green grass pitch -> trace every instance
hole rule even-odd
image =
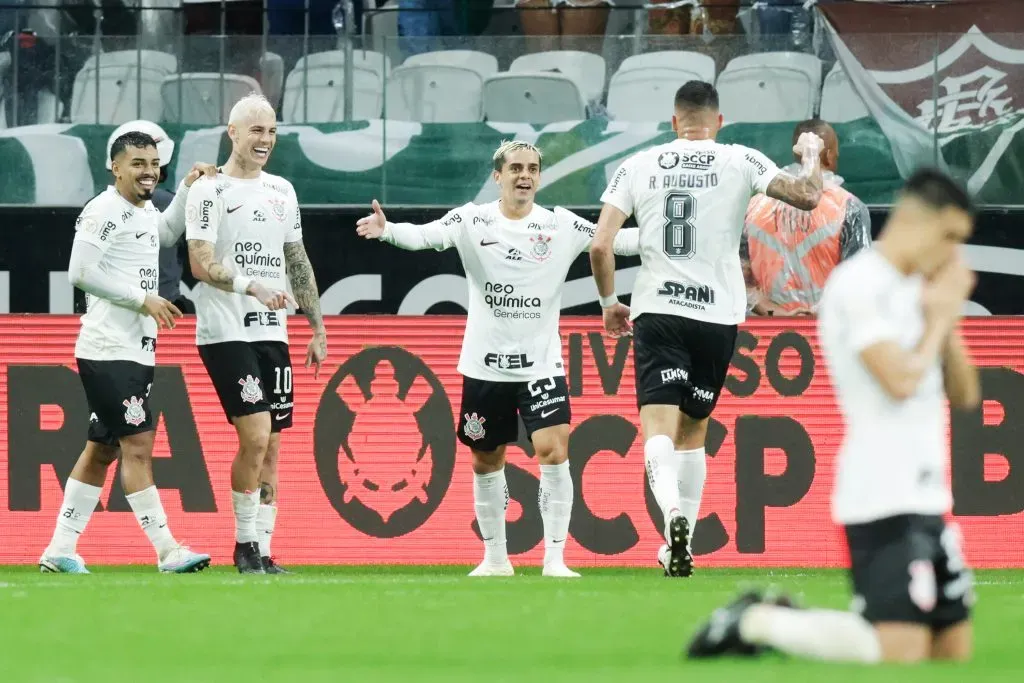
[[[747,584],[774,584],[801,595],[805,604],[845,609],[850,597],[844,573],[837,571],[701,570],[690,580],[665,580],[656,569],[587,570],[580,580],[542,579],[537,568],[523,567],[515,578],[468,579],[464,567],[304,567],[287,577],[242,577],[221,566],[197,575],[165,576],[148,567],[94,567],[91,576],[40,575],[35,568],[0,568],[0,681],[15,683],[80,683],[377,682],[629,682],[830,683],[872,681],[920,683],[1021,680],[1024,662],[1024,571],[985,571],[977,573],[976,656],[972,664],[872,668],[809,663],[772,656],[750,661],[727,660],[696,664],[682,660],[679,652],[699,621]]]

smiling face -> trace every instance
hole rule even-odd
[[[256,169],[260,170],[265,166],[276,143],[277,127],[276,120],[272,112],[257,110],[249,117],[236,123],[229,124],[228,132],[233,144],[233,156],[238,164],[244,168],[251,170]]]
[[[112,161],[112,172],[115,178],[115,187],[124,198],[137,206],[141,206],[151,199],[160,177],[160,162],[155,145],[136,146],[127,145],[117,153]]]
[[[524,206],[532,203],[540,185],[541,159],[537,151],[527,148],[523,148],[510,151],[506,153],[500,169],[493,172],[493,176],[500,188],[502,202],[510,206]]]

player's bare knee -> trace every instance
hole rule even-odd
[[[474,474],[487,474],[495,472],[502,469],[505,464],[505,446],[501,446],[492,451],[483,451],[472,449],[473,468]]]
[[[680,411],[680,418],[677,432],[674,439],[676,450],[691,450],[703,448],[705,444],[708,425],[710,419],[708,416],[698,417],[693,417]]]
[[[87,467],[106,469],[117,460],[120,454],[120,447],[94,442],[88,442],[85,449],[80,457],[84,462]]]
[[[562,424],[540,429],[532,434],[531,439],[539,463],[545,465],[558,465],[564,463],[568,458],[568,442],[570,430],[568,424]]]
[[[909,664],[922,662],[930,658],[931,650],[931,632],[927,626],[917,624],[901,623],[878,623],[875,627],[884,662]]]
[[[236,419],[235,423],[238,435],[240,457],[246,461],[252,463],[257,467],[261,467],[267,454],[271,433],[270,414],[265,412]]]

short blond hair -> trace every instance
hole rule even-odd
[[[269,115],[272,119],[276,119],[276,114],[274,108],[266,97],[257,92],[251,92],[243,97],[237,102],[233,106],[229,114],[229,124],[237,125],[254,119],[263,114]]]
[[[505,164],[507,155],[513,152],[524,150],[530,151],[536,153],[538,157],[538,163],[542,166],[543,157],[539,148],[532,144],[521,140],[503,140],[500,145],[494,153],[492,158],[494,170],[500,172]]]

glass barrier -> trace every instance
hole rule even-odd
[[[792,132],[797,122],[817,116],[834,124],[841,152],[838,170],[849,189],[870,204],[889,204],[902,179],[920,164],[941,164],[965,182],[983,204],[1024,205],[1024,141],[1013,96],[1019,91],[1024,36],[1013,34],[836,34],[817,16],[798,7],[737,7],[733,24],[722,24],[720,7],[635,8],[618,3],[607,19],[605,35],[397,35],[402,12],[376,10],[347,14],[339,3],[331,12],[263,8],[262,1],[234,0],[225,14],[220,4],[98,13],[87,7],[2,6],[0,58],[0,159],[46,165],[39,157],[54,153],[98,189],[107,182],[103,147],[116,125],[139,118],[157,121],[177,143],[168,184],[183,176],[196,159],[224,161],[231,147],[223,131],[233,102],[252,90],[264,93],[279,112],[279,139],[268,170],[290,177],[304,204],[364,204],[374,197],[390,203],[448,206],[493,197],[490,156],[503,138],[518,137],[537,143],[546,154],[542,203],[593,207],[616,166],[631,152],[670,140],[673,94],[689,79],[713,81],[718,86],[724,123],[718,140],[757,147],[780,165],[792,163]],[[11,178],[0,184],[0,203],[24,203],[32,193]],[[673,12],[688,12],[690,35],[667,35]],[[519,30],[533,25],[514,7],[493,9],[487,21],[503,13],[519,21]],[[563,14],[593,20],[593,8],[569,6]],[[299,27],[301,36],[264,32],[266,25]],[[573,22],[558,14],[560,31]]]

